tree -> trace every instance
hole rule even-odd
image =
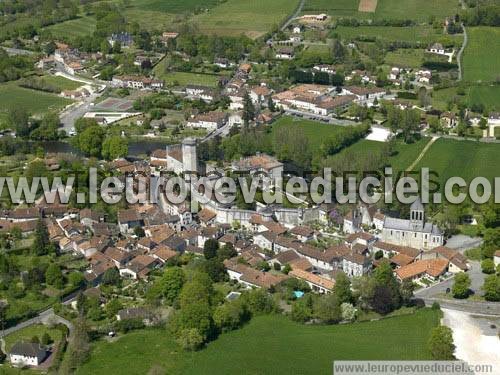
[[[481,263],[482,272],[486,274],[491,274],[495,273],[495,265],[492,259],[488,258],[486,259],[484,259]]]
[[[42,219],[39,219],[36,225],[34,237],[34,241],[32,245],[32,253],[39,255],[44,255],[48,253],[49,235],[47,227],[45,223]]]
[[[413,297],[413,293],[415,289],[415,285],[414,284],[411,280],[405,279],[401,284],[399,289],[402,301],[403,304],[408,305]]]
[[[48,266],[48,267],[46,271],[45,276],[47,284],[51,285],[57,288],[58,289],[62,289],[64,285],[64,278],[61,270],[58,264],[53,263]]]
[[[344,60],[346,53],[345,47],[342,44],[338,39],[334,39],[331,43],[330,47],[331,53],[335,63],[340,63]]]
[[[204,345],[205,339],[203,335],[195,328],[189,329],[183,329],[178,333],[177,341],[182,348],[187,351],[191,351],[199,349]]]
[[[486,277],[482,288],[484,292],[484,298],[488,301],[500,301],[500,276],[494,275],[490,275]]]
[[[74,288],[78,288],[84,285],[85,283],[85,279],[82,273],[77,271],[73,272],[71,272],[68,276],[68,281]]]
[[[239,300],[234,300],[236,301],[227,302],[219,306],[215,309],[213,317],[215,325],[223,332],[233,330],[238,328],[246,321],[250,319],[250,313],[247,307],[243,302]]]
[[[345,321],[354,321],[356,317],[356,313],[357,311],[355,307],[350,303],[342,303],[341,306],[342,316],[342,320]]]
[[[374,310],[382,314],[389,313],[400,306],[401,298],[399,289],[399,285],[393,273],[392,268],[387,260],[382,260],[375,270],[373,274],[375,285],[371,299],[371,304]]]
[[[186,281],[185,272],[179,267],[170,267],[166,269],[166,270],[159,281],[158,280],[158,285],[160,294],[164,299],[167,304],[172,305],[178,298],[182,288]]]
[[[67,353],[60,373],[72,373],[89,358],[90,348],[87,324],[82,314],[75,320],[73,333],[69,342]]]
[[[342,316],[341,304],[337,296],[333,293],[323,296],[317,300],[315,304],[314,309],[315,316],[323,322],[328,324],[341,322]]]
[[[107,269],[104,273],[102,279],[102,283],[105,285],[112,285],[119,286],[121,283],[121,278],[118,269],[115,267],[114,267]]]
[[[19,106],[15,106],[9,110],[7,116],[7,123],[10,128],[15,130],[18,137],[27,138],[30,132],[29,114],[23,107]]]
[[[123,309],[123,305],[122,304],[118,298],[114,298],[106,304],[105,309],[106,315],[109,317],[107,318],[111,318],[115,317],[118,312]]]
[[[82,132],[77,135],[74,139],[74,145],[80,150],[87,155],[97,157],[101,156],[102,145],[104,138],[104,131],[98,124],[92,125],[85,127]]]
[[[469,288],[471,284],[471,281],[469,275],[463,272],[459,272],[461,273],[456,274],[454,278],[454,283],[452,287],[452,293],[454,298],[460,299],[467,298],[469,295]]]
[[[140,238],[145,237],[145,233],[144,229],[140,226],[136,226],[134,229],[134,234],[138,237]]]
[[[336,282],[334,286],[333,292],[337,295],[340,303],[351,303],[353,299],[351,291],[351,284],[349,278],[343,272],[339,272],[339,273],[336,277]]]
[[[112,136],[105,139],[102,145],[102,155],[105,159],[109,160],[113,160],[122,157],[126,156],[128,153],[128,142],[127,138],[119,136]]]
[[[214,258],[217,256],[217,252],[219,247],[219,244],[217,240],[213,239],[208,239],[204,244],[204,255],[207,260]]]
[[[243,118],[245,128],[248,128],[250,121],[252,121],[255,117],[255,108],[248,92],[245,92],[243,100],[243,111],[242,120]]]
[[[430,338],[428,342],[428,347],[432,357],[435,360],[451,360],[455,359],[454,354],[455,346],[453,342],[452,332],[450,328],[445,326],[440,325],[432,330]]]
[[[52,343],[53,341],[49,334],[46,332],[42,335],[40,343],[46,346]]]
[[[303,298],[298,300],[293,303],[291,313],[291,319],[297,322],[304,323],[308,321],[312,318],[313,312],[311,307],[306,298],[305,297]]]

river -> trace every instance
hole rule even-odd
[[[144,141],[130,140],[129,143],[129,147],[128,156],[135,157],[142,155],[149,155],[155,150],[160,149],[164,149],[169,142],[163,141]],[[71,154],[81,155],[80,151],[73,147],[70,143],[66,142],[58,141],[46,141],[44,142],[37,142],[35,147],[41,147],[48,153],[73,153]]]
[[[500,343],[499,332],[500,326],[500,316],[480,316],[461,311],[446,309],[442,309],[444,314],[443,319],[443,324],[451,328],[453,332],[453,338],[456,349],[455,354],[456,358],[464,361],[470,364],[492,364],[494,374],[500,374]]]

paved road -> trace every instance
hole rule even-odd
[[[298,17],[302,10],[305,3],[305,0],[300,0],[300,2],[296,10],[286,21],[282,26],[281,29],[282,31],[286,29],[292,22],[294,19]]]
[[[461,81],[463,76],[461,58],[464,51],[468,42],[468,37],[466,29],[463,23],[461,24],[464,36],[463,43],[457,55],[458,75],[458,81]]]
[[[63,127],[67,134],[74,128],[74,124],[77,119],[81,117],[92,108],[92,104],[100,95],[99,93],[95,93],[80,102],[77,102],[71,106],[60,113],[60,120]]]
[[[35,53],[33,52],[28,50],[12,48],[2,47],[0,47],[6,51],[8,55],[12,56],[19,55],[32,55]]]
[[[305,112],[289,109],[285,111],[286,114],[307,119],[317,120],[336,125],[345,126],[357,125],[357,123],[353,121],[334,118],[329,116],[318,115],[307,112]]]
[[[2,331],[2,337],[10,334],[17,331],[35,324],[42,324],[40,323],[46,324],[52,322],[58,324],[62,324],[69,328],[70,335],[73,329],[73,324],[59,315],[55,314],[53,308],[50,308],[40,313],[36,316],[28,320],[24,321],[20,323],[15,326],[9,328]]]
[[[439,294],[444,294],[448,288],[452,289],[453,281],[453,277],[430,287],[421,289],[415,292],[415,296],[419,298],[438,298]],[[478,294],[482,294],[481,288],[484,282],[485,274],[482,273],[480,263],[477,261],[470,261],[471,269],[467,272],[471,279],[471,290]]]

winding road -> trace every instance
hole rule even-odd
[[[457,55],[458,75],[458,81],[461,81],[463,77],[463,72],[461,59],[464,51],[468,42],[468,37],[466,29],[463,23],[461,25],[463,30],[464,38],[463,43]]]

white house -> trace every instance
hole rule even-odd
[[[31,366],[38,366],[44,361],[47,356],[47,351],[39,343],[23,342],[16,342],[12,348],[9,353],[9,357],[10,363],[14,366],[18,367]]]
[[[494,255],[494,261],[495,267],[499,267],[498,266],[500,263],[500,250],[497,250]]]
[[[227,113],[215,111],[206,113],[200,114],[191,119],[187,123],[188,127],[198,128],[202,128],[211,131],[215,130],[225,125],[228,117]]]

